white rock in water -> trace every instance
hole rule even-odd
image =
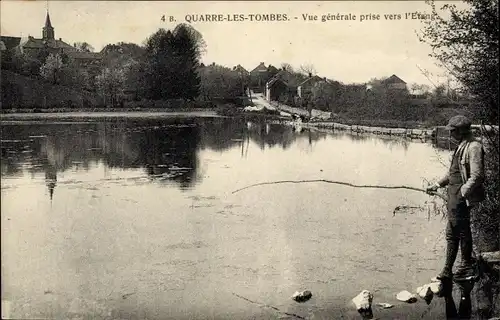
[[[370,291],[366,290],[364,290],[356,296],[352,300],[356,307],[358,311],[369,310],[371,309],[371,305],[373,300],[373,295]]]
[[[433,293],[437,295],[441,294],[442,288],[442,283],[440,282],[434,282],[429,284],[429,287]]]
[[[396,295],[397,300],[409,303],[413,303],[417,301],[418,300],[417,296],[405,290],[403,291],[402,291]]]
[[[392,304],[386,303],[377,303],[377,306],[379,306],[385,309],[392,308],[393,306]]]
[[[306,290],[301,292],[297,291],[292,295],[292,299],[298,302],[304,302],[308,300],[312,297],[312,293],[310,291]]]
[[[433,292],[431,289],[429,284],[424,285],[424,286],[417,288],[417,294],[429,304],[432,301],[434,293]]]

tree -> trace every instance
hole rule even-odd
[[[173,31],[174,35],[178,34],[180,30],[187,33],[193,46],[196,53],[196,58],[200,59],[202,54],[206,52],[206,44],[203,38],[201,33],[196,30],[195,28],[190,25],[185,23],[181,23],[176,26]]]
[[[200,78],[198,73],[199,63],[201,36],[191,27],[182,24],[177,26],[174,33],[169,30],[160,29],[146,40],[146,59],[145,78],[148,88],[149,97],[153,99],[193,99],[199,95]]]
[[[282,63],[281,65],[281,69],[287,71],[291,73],[295,72],[294,71],[293,67],[288,63]]]
[[[13,59],[14,71],[17,71],[22,74],[28,76],[40,76],[40,69],[42,64],[39,60],[28,55],[18,53],[14,55]]]
[[[146,52],[145,48],[141,47],[136,44],[132,43],[118,42],[120,43],[107,45],[100,51],[104,58],[103,61],[105,66],[112,69],[122,69],[125,73],[125,82],[123,83],[124,89],[134,94],[134,99],[138,100],[142,97],[145,91],[145,79],[144,75],[146,67]],[[93,78],[94,71],[89,69],[89,76]]]
[[[311,64],[305,64],[300,66],[300,71],[307,76],[312,75],[316,75],[317,73],[315,67]]]
[[[32,58],[37,59],[42,64],[44,64],[45,63],[47,58],[49,57],[51,53],[50,49],[46,46],[44,46],[34,54],[30,54]]]
[[[119,95],[123,90],[123,85],[125,81],[125,70],[118,68],[107,68],[107,67],[102,70],[101,74],[97,76],[96,83],[98,88],[100,92],[104,97],[106,102],[107,100],[111,106],[115,106],[117,104]]]
[[[334,111],[329,108],[337,98],[336,93],[335,86],[330,83],[325,81],[321,81],[314,84],[311,90],[311,99],[314,106],[317,109],[325,111]]]
[[[445,98],[446,96],[446,88],[444,84],[439,84],[441,85],[437,85],[432,91],[433,98],[434,98],[437,100],[441,100]]]
[[[144,81],[144,64],[142,61],[138,61],[131,58],[130,57],[129,61],[124,64],[122,68],[124,69],[125,73],[124,89],[134,93],[134,97],[137,101],[142,96],[145,88],[143,83]]]
[[[483,0],[479,1],[465,0],[466,9],[458,9],[456,5],[445,5],[438,9],[433,1],[429,2],[432,12],[433,19],[424,20],[424,27],[419,36],[420,41],[427,43],[432,50],[430,56],[436,59],[440,65],[446,68],[450,74],[454,78],[472,94],[478,103],[478,107],[475,111],[476,117],[480,120],[493,124],[498,123],[499,87],[498,59],[499,49],[498,31],[499,33],[498,0]],[[443,16],[449,14],[449,19]]]
[[[132,58],[137,61],[144,61],[146,52],[145,48],[133,43],[120,42],[116,44],[109,44],[104,47],[101,51],[101,53],[104,57],[104,63],[109,66],[113,65],[115,63],[119,63],[120,60],[125,59]]]
[[[175,75],[176,61],[173,51],[173,35],[171,31],[167,31],[164,29],[160,29],[146,40],[146,64],[145,77],[147,88],[147,94],[148,98],[156,100],[163,99],[171,99],[174,95],[172,88],[175,84],[176,79]]]
[[[430,94],[431,90],[430,86],[425,84],[422,84],[414,83],[410,86],[411,90],[411,93],[414,94],[418,94],[422,95],[427,96]]]
[[[90,75],[86,69],[79,68],[72,60],[68,60],[70,61],[66,64],[63,63],[63,66],[60,71],[59,76],[59,83],[63,85],[69,86],[80,89],[88,89],[92,87]]]
[[[86,52],[94,52],[94,47],[89,44],[90,43],[84,42],[79,42],[75,43],[75,46],[78,50]]]
[[[200,95],[205,100],[211,100],[215,98],[221,99],[225,99],[237,97],[243,94],[244,79],[234,71],[219,65],[211,65],[199,68],[199,73],[201,82],[200,89]]]
[[[200,53],[200,39],[196,30],[188,25],[182,24],[175,28],[173,36],[173,52],[176,62],[176,66],[175,71],[177,76],[177,80],[174,87],[177,89],[174,93],[174,98],[180,98],[192,100],[199,95],[200,79],[198,73]]]
[[[47,58],[44,64],[41,66],[40,71],[40,75],[44,78],[50,81],[54,84],[58,84],[60,75],[63,68],[63,64],[61,55],[57,54],[50,54]]]

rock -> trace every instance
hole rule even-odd
[[[499,263],[500,261],[500,251],[496,251],[494,252],[485,252],[481,253],[481,258],[484,260],[489,263]]]
[[[443,286],[441,282],[434,282],[429,284],[429,287],[433,293],[434,294],[439,297],[442,295]]]
[[[373,298],[373,294],[369,291],[368,290],[364,290],[356,296],[352,300],[356,307],[358,312],[364,317],[368,318],[372,318],[373,317],[371,305],[372,305]]]
[[[409,303],[413,303],[417,301],[418,300],[417,296],[405,290],[400,292],[396,295],[397,300]]]
[[[292,299],[298,302],[304,302],[308,300],[312,297],[312,293],[310,291],[306,290],[301,292],[297,291],[292,295]]]
[[[379,306],[385,309],[392,308],[393,306],[392,304],[386,303],[377,303],[377,306]]]
[[[427,284],[423,286],[418,288],[417,289],[416,291],[419,296],[429,304],[432,301],[434,293],[433,292],[431,289],[429,284]]]

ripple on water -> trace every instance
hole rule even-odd
[[[168,250],[174,250],[181,249],[185,250],[199,248],[205,248],[209,246],[205,243],[201,241],[196,241],[191,243],[182,242],[165,246],[164,248]]]

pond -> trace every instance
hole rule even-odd
[[[393,297],[401,290],[414,291],[438,272],[444,259],[443,220],[427,211],[433,199],[421,192],[402,189],[369,189],[322,183],[290,183],[258,186],[233,193],[237,189],[259,182],[285,180],[327,179],[367,185],[404,185],[421,188],[426,186],[425,179],[436,179],[445,171],[443,161],[449,154],[427,143],[299,129],[289,126],[220,118],[175,118],[158,120],[116,119],[86,121],[14,122],[2,125],[1,203],[2,241],[2,301],[14,318],[181,319],[243,319],[295,318],[284,313],[320,318],[358,317],[349,301],[363,289],[373,291],[377,302],[399,303]],[[308,289],[314,294],[310,301],[300,304],[289,298],[295,291]],[[393,214],[395,207],[403,205],[422,208]],[[247,300],[274,306],[280,310],[262,307]],[[425,312],[426,306],[413,307]]]

